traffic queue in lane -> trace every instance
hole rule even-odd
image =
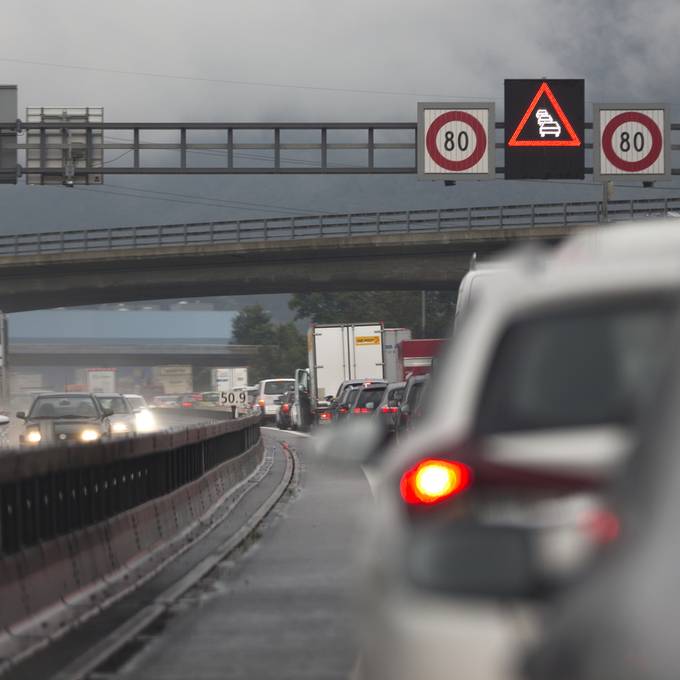
[[[680,337],[680,233],[675,226],[662,223],[609,228],[576,236],[554,251],[509,257],[484,273],[484,284],[461,302],[452,345],[427,382],[420,419],[394,439],[378,418],[339,424],[334,435],[319,440],[318,453],[334,461],[370,465],[377,508],[367,521],[359,563],[358,624],[361,631],[361,679],[444,678],[517,679],[672,678],[680,671],[671,634],[652,635],[653,608],[644,593],[672,597],[659,611],[667,618],[656,621],[653,632],[673,630],[680,597],[669,580],[674,542],[668,540],[675,487],[666,487],[658,513],[643,512],[645,530],[656,539],[652,560],[630,507],[637,507],[634,477],[643,477],[645,502],[666,482],[660,462],[647,469],[648,449],[666,451],[665,462],[680,443],[669,407],[661,408],[680,387],[660,394]],[[649,411],[666,414],[665,430],[672,433],[660,444],[654,433],[661,425],[640,429]],[[659,575],[667,589],[645,587],[644,567]],[[620,648],[630,646],[637,656],[629,668],[620,656]],[[612,608],[628,625],[618,627],[611,606],[619,597],[628,607]],[[647,618],[635,622],[636,602]],[[629,481],[611,490],[622,474]],[[597,627],[610,625],[612,630],[604,636]],[[656,674],[639,673],[642,668],[654,669]]]

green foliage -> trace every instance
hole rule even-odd
[[[261,345],[256,362],[248,368],[251,383],[267,378],[284,377],[293,377],[295,369],[305,367],[307,363],[306,339],[293,323],[275,324],[271,321],[270,314],[258,304],[241,309],[233,324],[233,341],[238,344],[252,344]]]
[[[450,333],[454,317],[455,295],[452,291],[427,291],[425,295],[426,325],[424,336],[422,330],[422,296],[420,291],[374,291],[370,292],[325,293],[301,293],[293,295],[289,304],[290,308],[295,311],[297,319],[308,319],[314,323],[350,323],[382,321],[386,327],[405,327],[411,329],[414,337],[445,337]]]

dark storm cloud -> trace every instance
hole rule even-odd
[[[483,1],[305,0],[242,2],[220,0],[70,1],[68,7],[46,0],[8,4],[2,11],[6,39],[0,48],[0,57],[122,71],[130,74],[51,67],[0,61],[1,81],[20,85],[20,110],[27,105],[103,105],[107,120],[414,120],[417,100],[434,96],[501,100],[504,77],[586,77],[588,100],[679,99],[680,52],[677,48],[678,0],[505,0]],[[461,184],[454,189],[408,177],[226,178],[122,178],[107,179],[107,188],[118,185],[208,197],[228,202],[210,206],[164,201],[171,196],[147,194],[142,198],[42,188],[0,187],[3,208],[0,225],[4,231],[53,228],[60,226],[179,221],[281,212],[279,206],[312,211],[372,209],[537,200],[558,196],[595,197],[597,189],[497,182]],[[143,77],[132,72],[164,74],[183,78]],[[254,84],[231,84],[217,80],[248,81]]]

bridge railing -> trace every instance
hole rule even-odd
[[[351,213],[343,213],[204,222],[168,225],[154,225],[108,228],[81,229],[53,232],[0,235],[0,255],[25,255],[135,248],[149,248],[205,245],[228,242],[232,243],[334,237],[457,230],[476,230],[521,227],[568,227],[572,225],[658,216],[680,210],[680,197],[609,201],[606,214],[601,201],[523,204],[514,205]]]

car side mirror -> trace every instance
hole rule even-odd
[[[5,426],[6,426],[10,423],[10,419],[6,416],[4,415],[0,415],[0,427]]]
[[[20,411],[16,413],[16,417],[19,419],[26,420],[26,414],[24,411]]]
[[[344,420],[335,427],[324,430],[318,434],[314,441],[316,451],[320,458],[336,464],[347,465],[362,465],[370,462],[386,443],[388,434],[382,420],[370,418],[356,421]]]

